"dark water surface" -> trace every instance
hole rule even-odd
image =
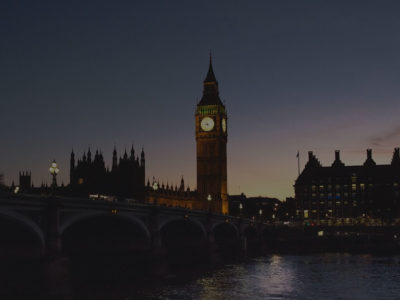
[[[138,288],[134,295],[129,296],[124,299],[358,299],[362,300],[373,299],[400,299],[400,256],[382,256],[339,254],[322,254],[309,256],[273,255],[255,259],[241,263],[226,265],[219,269],[203,273],[196,278],[189,278],[183,275],[171,276],[165,281]]]
[[[80,299],[95,300],[168,299],[334,299],[340,300],[400,299],[400,255],[388,256],[344,254],[290,255],[270,255],[235,263],[230,263],[216,268],[204,263],[192,268],[188,262],[168,266],[164,264],[160,273],[146,272],[137,268],[137,261],[130,264],[123,258],[118,261],[116,257],[107,263],[97,258],[93,260],[93,264],[89,264],[87,260],[71,263],[67,258],[56,262],[52,267],[57,272],[45,272],[40,276],[41,265],[24,263],[16,265],[11,262],[0,264],[3,276],[0,281],[0,300],[7,299]],[[143,265],[148,265],[152,262],[145,261]]]

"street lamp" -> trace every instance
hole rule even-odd
[[[154,204],[157,204],[157,194],[158,186],[158,182],[154,181],[152,187],[155,193],[154,198]]]
[[[212,198],[211,194],[208,194],[207,198],[209,210],[210,214],[211,212],[211,204]]]
[[[261,222],[262,213],[263,213],[262,209],[259,209],[259,212],[260,220]]]
[[[59,169],[57,164],[55,160],[54,159],[49,169],[50,172],[53,178],[52,179],[52,187],[54,190],[57,186],[57,184],[56,177],[60,170]]]
[[[241,203],[239,204],[240,216],[242,216],[242,214],[243,204]]]

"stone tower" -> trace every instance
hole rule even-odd
[[[203,95],[199,103],[197,104],[195,118],[197,165],[197,188],[199,201],[204,201],[204,207],[208,207],[212,211],[218,213],[228,214],[227,183],[227,114],[224,106],[219,96],[218,83],[214,74],[212,66],[212,61],[210,56],[209,70],[204,81]]]

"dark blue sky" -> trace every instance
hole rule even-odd
[[[400,145],[399,97],[400,93],[400,1],[225,1],[84,1],[2,1],[0,5],[0,138],[0,172],[4,173],[7,183],[17,179],[18,170],[32,170],[35,185],[49,180],[48,166],[54,157],[61,165],[61,179],[68,183],[69,155],[72,147],[80,157],[90,144],[92,149],[101,148],[109,165],[114,144],[120,152],[134,144],[137,151],[144,145],[147,162],[147,176],[177,184],[182,174],[193,189],[195,184],[194,108],[202,92],[202,83],[207,71],[209,50],[212,49],[215,73],[219,81],[221,98],[225,100],[229,115],[228,166],[228,184],[230,194],[244,192],[249,195],[267,195],[282,198],[293,195],[293,182],[297,174],[296,154],[298,149],[304,166],[307,150],[314,150],[324,165],[332,163],[334,149],[341,149],[344,163],[357,164],[365,160],[365,148],[372,147],[377,163],[389,163],[393,147]]]

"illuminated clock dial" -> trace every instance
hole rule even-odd
[[[207,131],[211,131],[214,127],[214,121],[213,119],[209,117],[206,117],[201,120],[201,125],[200,123],[202,130]]]
[[[224,117],[222,120],[221,126],[222,124],[222,130],[225,134],[226,133],[227,125],[226,120]]]

